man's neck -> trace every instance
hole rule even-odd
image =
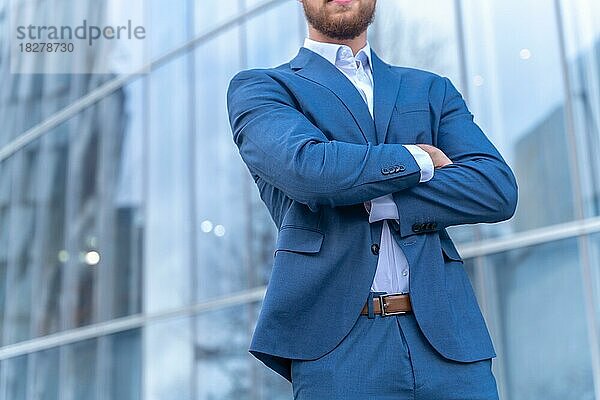
[[[332,43],[341,44],[349,46],[352,50],[355,56],[361,48],[362,49],[366,44],[367,32],[366,30],[355,38],[347,40],[341,40],[332,38],[325,35],[317,31],[313,28],[309,26],[309,38],[316,41],[326,43]]]

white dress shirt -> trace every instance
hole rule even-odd
[[[376,198],[364,204],[369,214],[369,223],[383,220],[383,226],[380,243],[377,268],[371,290],[376,291],[385,291],[389,293],[405,293],[409,291],[409,266],[404,253],[392,236],[386,219],[399,219],[399,214],[391,194]],[[332,43],[318,42],[306,37],[303,46],[325,58],[340,70],[356,88],[367,104],[373,118],[373,83],[371,65],[371,52],[369,42],[354,56],[352,50],[349,46]],[[432,178],[434,173],[434,166],[429,154],[416,145],[404,145],[414,157],[421,170],[420,182],[424,182]]]

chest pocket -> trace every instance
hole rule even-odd
[[[279,251],[287,251],[299,253],[317,253],[320,251],[324,237],[323,233],[315,229],[292,226],[283,226],[279,232],[275,248],[274,256]]]
[[[428,103],[410,103],[406,104],[397,104],[394,108],[392,114],[386,139],[387,143],[417,144],[418,143],[433,144],[431,129],[431,116]]]

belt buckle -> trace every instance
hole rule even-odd
[[[390,296],[396,294],[403,294],[401,293],[392,293],[390,294],[382,294],[378,295],[380,303],[381,316],[383,317],[387,316],[396,315],[406,314],[408,312],[406,311],[386,312],[385,310],[385,306],[384,297]]]

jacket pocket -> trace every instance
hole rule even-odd
[[[275,248],[274,256],[280,250],[301,253],[317,253],[320,251],[324,237],[324,234],[320,231],[314,229],[294,226],[282,226],[279,232]]]
[[[458,261],[464,263],[463,259],[458,252],[451,239],[447,238],[440,238],[441,248],[445,258],[452,261]]]
[[[420,143],[432,144],[431,114],[426,105],[415,103],[401,105],[396,105],[391,117],[388,130],[387,142],[394,143],[415,144]]]
[[[417,103],[395,104],[394,108],[398,114],[404,114],[414,112],[430,112],[429,103],[418,102]]]

